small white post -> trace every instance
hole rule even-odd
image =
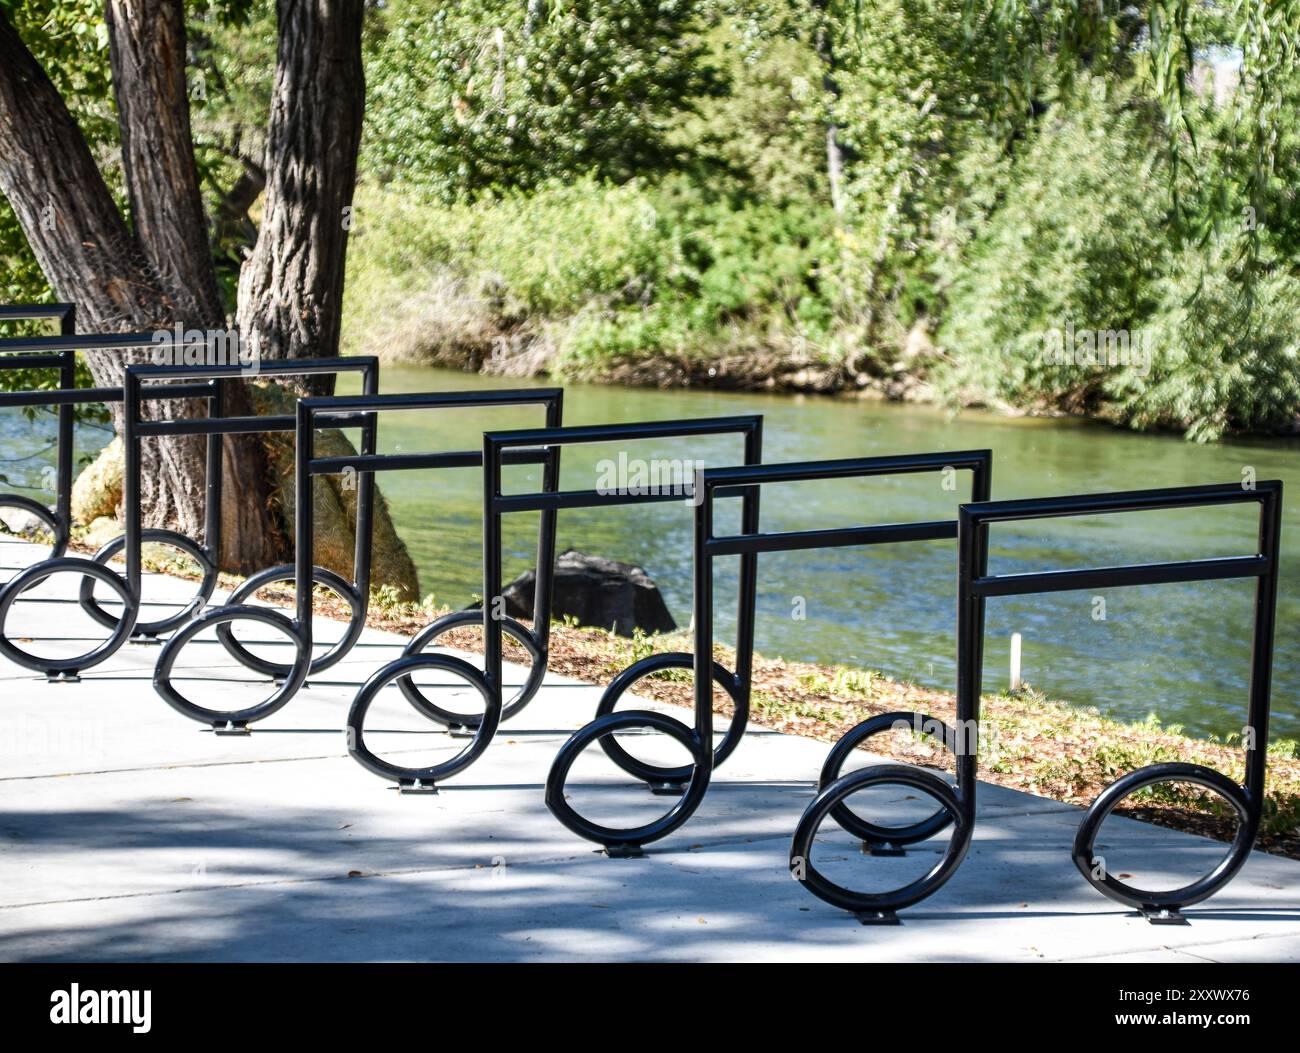
[[[1022,685],[1021,672],[1022,638],[1020,632],[1012,632],[1010,639],[1010,691],[1019,691]]]

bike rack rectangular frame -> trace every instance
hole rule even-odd
[[[267,377],[302,377],[360,373],[365,395],[375,396],[379,381],[379,360],[375,355],[311,359],[291,359],[260,362],[255,373],[242,365],[128,365],[124,378],[124,512],[126,519],[127,578],[134,593],[138,593],[142,570],[141,442],[143,438],[200,435],[207,438],[204,546],[213,552],[214,561],[220,558],[220,504],[222,484],[221,440],[224,435],[297,432],[297,414],[276,414],[230,417],[223,415],[223,384],[234,380],[254,381]],[[145,420],[141,412],[144,393],[155,399],[166,381],[207,382],[211,387],[208,418]],[[357,514],[365,513],[364,536],[359,518],[354,559],[369,560],[369,546],[362,541],[367,536],[373,501],[373,481],[367,477],[362,480]],[[374,420],[358,413],[348,418],[363,428],[363,453],[374,452]]]
[[[1282,483],[1273,479],[1246,487],[1241,484],[1206,485],[968,504],[959,509],[958,719],[966,728],[979,728],[986,602],[989,597],[1038,595],[1050,592],[1253,578],[1256,582],[1247,711],[1245,782],[1242,788],[1214,770],[1188,764],[1155,765],[1129,773],[1110,785],[1090,806],[1076,838],[1073,857],[1083,876],[1107,897],[1136,908],[1155,924],[1181,923],[1180,908],[1205,899],[1229,881],[1248,856],[1261,821],[1267,759],[1268,729],[1280,554]],[[988,573],[989,527],[994,524],[1134,512],[1229,506],[1258,504],[1257,552],[1250,556],[1216,557],[1158,563],[997,574]],[[1125,796],[1155,782],[1185,779],[1222,794],[1239,812],[1238,834],[1227,857],[1210,875],[1181,889],[1158,892],[1134,888],[1097,869],[1091,849],[1101,823]],[[978,754],[976,730],[969,748],[958,752],[958,791],[971,826],[974,820]]]
[[[503,495],[501,469],[506,455],[514,448],[537,445],[548,447],[734,434],[743,437],[745,464],[757,465],[762,457],[762,415],[734,415],[720,417],[488,433],[484,435],[484,617],[486,682],[499,717],[504,690],[501,620],[493,614],[502,592],[502,517],[508,513],[536,511],[553,523],[559,510],[651,503],[697,501],[700,476],[696,474],[689,499],[675,492],[634,493],[624,491],[576,490]],[[628,715],[599,717],[569,739],[558,753],[547,779],[545,800],[553,815],[573,832],[605,845],[610,855],[639,855],[639,848],[621,838],[604,836],[604,830],[577,814],[567,802],[563,784],[574,759],[592,739],[587,729]],[[756,557],[742,557],[738,587],[737,662],[748,661],[753,649],[753,612],[756,586]],[[543,661],[549,653],[550,623],[550,595],[553,588],[554,548],[537,564],[534,583],[536,608],[533,627],[529,632]],[[671,655],[654,655],[625,669],[606,689],[602,702],[612,706],[620,693],[648,663],[676,658]],[[745,529],[758,529],[759,497],[757,489],[749,486],[733,493],[742,497],[741,519]],[[649,783],[652,793],[681,793],[681,784],[675,778]],[[738,712],[747,712],[748,693],[739,696]],[[547,597],[547,611],[541,611],[542,597]],[[733,688],[737,678],[728,673]],[[747,693],[747,683],[737,689]]]
[[[314,531],[309,501],[312,477],[352,470],[372,485],[375,472],[481,466],[484,455],[478,451],[377,454],[372,446],[357,457],[316,458],[314,451],[316,429],[328,425],[337,426],[350,415],[367,414],[372,420],[377,413],[389,411],[542,405],[548,427],[558,427],[563,411],[563,388],[537,388],[428,393],[365,394],[358,396],[317,397],[300,399],[296,407],[295,558],[297,581],[310,581],[313,563]],[[310,590],[299,589],[296,615],[310,646],[312,609]],[[544,463],[547,476],[558,473],[558,459],[536,451],[524,451],[518,458],[518,463]],[[554,549],[554,524],[543,522],[539,534],[539,553]],[[367,544],[364,563],[365,573],[357,579],[368,593],[370,554]],[[371,527],[369,514],[365,528],[367,540]],[[359,522],[357,532],[359,546],[363,531]]]
[[[267,718],[289,702],[312,674],[340,660],[356,642],[364,626],[369,594],[376,471],[478,466],[481,456],[477,451],[416,454],[377,454],[378,414],[384,411],[463,406],[539,404],[558,416],[563,393],[555,389],[378,395],[376,372],[367,373],[366,390],[360,395],[303,397],[297,400],[292,417],[227,418],[219,423],[221,433],[261,430],[268,420],[281,430],[293,429],[295,443],[294,560],[287,568],[271,567],[249,577],[225,605],[211,607],[171,637],[160,652],[153,683],[163,700],[183,715],[211,726],[219,734],[248,734],[248,724]],[[173,682],[173,668],[182,647],[208,627],[216,627],[219,641],[240,663],[270,676],[278,686],[271,698],[233,710],[209,709],[180,694]],[[359,477],[355,516],[354,581],[314,564],[314,507],[312,487],[313,477],[352,471]],[[344,636],[321,657],[313,657],[313,590],[318,581],[337,592],[353,609]],[[246,652],[229,633],[229,622],[250,619],[284,633],[294,644],[296,655],[291,665]],[[316,457],[315,430],[326,427],[361,428],[363,435],[358,453],[342,456]],[[279,580],[293,580],[295,591],[293,617],[248,603],[261,586]],[[150,434],[192,434],[201,430],[196,422],[145,422]],[[329,360],[287,363],[280,372],[330,373]]]
[[[56,501],[54,514],[62,533],[62,542],[56,545],[56,551],[63,551],[71,525],[71,497],[73,478],[73,452],[74,408],[79,405],[122,403],[123,395],[121,387],[76,388],[76,356],[79,351],[128,351],[157,346],[152,334],[138,333],[112,334],[78,334],[66,331],[58,335],[0,338],[0,369],[59,369],[59,387],[0,393],[0,409],[27,407],[58,407],[56,450]],[[61,313],[59,309],[72,305],[51,305],[47,314],[44,308],[0,308],[0,317],[17,318],[60,318],[65,330],[74,329],[74,313]],[[176,385],[149,398],[207,398],[212,394],[207,386]]]
[[[502,493],[501,469],[509,450],[532,446],[557,447],[572,445],[735,434],[743,436],[745,464],[757,464],[761,457],[762,415],[738,415],[721,417],[484,433],[483,442],[484,490],[484,591],[485,669],[490,686],[499,696],[502,689],[502,644],[500,624],[492,615],[492,607],[502,590],[501,525],[504,514],[539,511],[553,533],[558,510],[685,500],[681,494],[603,493],[597,490],[558,491],[558,457],[554,483],[539,492],[506,495]],[[539,553],[535,582],[535,617],[532,633],[543,655],[548,654],[550,627],[549,597],[553,587],[554,545],[547,554]],[[741,571],[738,652],[752,653],[753,640],[752,623],[744,621],[744,614],[751,606],[755,586],[754,567],[746,562]],[[758,517],[757,492],[745,491],[742,512],[743,523],[756,526]],[[542,618],[541,597],[547,597],[546,617]]]
[[[992,452],[988,449],[851,458],[706,470],[702,477],[703,499],[696,508],[694,542],[694,623],[695,627],[694,728],[701,758],[713,758],[712,696],[709,672],[713,647],[713,571],[716,558],[738,555],[755,560],[758,554],[954,539],[958,537],[958,519],[909,523],[889,523],[796,531],[762,532],[755,527],[736,535],[714,535],[713,498],[720,493],[742,487],[757,487],[768,484],[838,480],[951,471],[970,471],[972,497],[986,501],[991,490]],[[737,662],[737,674],[752,678],[752,653]],[[687,821],[689,813],[668,829],[656,832],[660,838]],[[708,766],[697,777],[705,788],[712,773]]]

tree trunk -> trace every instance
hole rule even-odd
[[[836,60],[833,42],[834,28],[831,21],[830,0],[817,0],[816,6],[822,12],[816,32],[815,49],[822,65],[822,75],[823,89],[828,99],[826,126],[826,157],[828,182],[833,209],[837,217],[842,217],[845,210],[845,201],[843,187],[844,155],[838,136],[838,129],[834,109],[840,97],[840,91],[836,76]]]
[[[34,253],[57,296],[77,303],[81,325],[98,330],[151,329],[166,326],[174,319],[173,308],[121,216],[80,131],[59,93],[0,8],[0,142],[0,185],[15,212]]]
[[[185,35],[182,0],[108,0],[107,19],[134,233],[125,224],[79,130],[60,95],[0,9],[0,188],[12,204],[32,248],[57,296],[77,303],[83,328],[101,331],[220,327],[225,320],[216,285],[193,155],[185,77]],[[361,40],[364,0],[278,0],[279,39],[266,168],[269,175],[263,221],[252,256],[241,273],[238,318],[243,338],[268,359],[331,356],[338,353],[346,243],[364,101]],[[281,561],[289,546],[271,506],[265,453],[255,436],[228,440],[225,447],[222,565],[243,572]],[[145,444],[142,496],[148,525],[166,525],[200,538],[204,492],[202,440]],[[90,353],[87,362],[98,385],[117,386],[130,356]],[[195,407],[149,402],[147,416],[191,416]],[[227,402],[231,412],[249,412],[247,391],[232,383]],[[313,390],[333,390],[328,379]]]
[[[118,107],[124,168],[136,237],[186,329],[224,329],[226,317],[219,293],[194,156],[187,85],[185,15],[181,0],[109,0],[106,6],[114,96]],[[261,439],[251,434],[224,438],[220,566],[243,574],[280,562],[288,551],[285,537],[272,509],[269,466]],[[144,505],[148,521],[175,526],[191,537],[200,537],[204,494],[204,441],[200,436],[168,439],[165,446],[180,447],[169,455],[183,458],[187,469],[183,514],[165,518],[151,502]],[[226,409],[230,414],[251,415],[252,405],[241,385],[227,384]],[[147,476],[165,444],[145,444],[143,474]]]
[[[122,218],[79,129],[55,87],[0,10],[0,139],[6,147],[0,154],[0,186],[13,207],[35,255],[58,298],[77,303],[81,328],[93,331],[149,331],[167,327],[178,319],[177,306]],[[142,494],[151,523],[169,522],[193,536],[201,536],[202,457],[195,458],[193,444],[174,444],[152,448],[143,478]],[[120,386],[125,355],[94,352],[85,358],[98,385]],[[120,406],[112,406],[116,422],[120,425]],[[164,412],[164,404],[153,403],[154,412]]]
[[[241,332],[257,341],[263,359],[276,359],[338,355],[346,248],[364,108],[364,76],[360,43],[365,0],[278,0],[278,51],[267,147],[267,183],[261,227],[253,254],[240,272],[238,321]],[[323,377],[303,387],[318,394],[333,391],[332,378]]]
[[[194,155],[186,77],[185,16],[181,0],[107,0],[105,15],[109,38],[113,90],[119,116],[123,165],[135,234],[154,271],[166,285],[179,314],[189,326],[206,329],[224,326],[225,316],[212,259]]]

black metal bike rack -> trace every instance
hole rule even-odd
[[[126,581],[95,558],[69,557],[61,552],[24,568],[0,588],[0,653],[21,666],[45,673],[49,680],[75,682],[80,671],[100,663],[118,650],[136,632],[145,635],[164,623],[139,623],[138,591],[134,598]],[[113,630],[107,640],[89,652],[69,658],[40,657],[21,650],[4,631],[4,622],[17,599],[53,574],[75,571],[83,577],[83,588],[78,601],[89,614]],[[9,339],[3,349],[25,354],[27,367],[57,367],[72,376],[77,351],[137,351],[159,346],[152,333],[41,336]],[[67,497],[67,517],[60,515],[65,546],[70,517],[72,443],[70,425],[73,407],[80,405],[106,405],[125,401],[123,387],[83,388],[65,387],[0,394],[0,407],[55,406],[69,419],[68,439],[59,446],[60,473],[61,503]],[[184,382],[157,386],[141,396],[150,399],[214,399],[216,389],[209,383]],[[86,604],[96,580],[112,589],[125,604],[122,618],[114,618],[92,601]],[[174,531],[152,531],[151,538],[190,552],[196,547],[189,539]],[[171,345],[183,353],[207,349],[206,339]]]
[[[102,546],[89,560],[79,557],[51,558],[29,567],[0,594],[0,628],[17,595],[55,573],[76,571],[83,575],[78,602],[90,617],[113,632],[103,644],[84,655],[60,659],[44,658],[22,651],[0,631],[0,650],[22,665],[45,672],[52,679],[75,680],[80,671],[106,660],[132,636],[151,639],[185,624],[205,606],[215,588],[220,544],[221,435],[291,431],[296,423],[293,416],[226,417],[223,413],[223,383],[250,375],[245,365],[183,365],[130,365],[124,370],[124,388],[21,393],[27,402],[48,402],[55,398],[63,405],[85,402],[123,402],[124,494],[125,533]],[[148,436],[206,435],[205,527],[202,544],[174,530],[142,528],[140,464],[140,442]],[[187,554],[201,569],[201,581],[194,597],[183,609],[162,619],[141,622],[142,545],[146,542],[163,543]],[[361,371],[371,386],[377,384],[378,360],[371,358],[278,361],[258,365],[258,376],[292,376]],[[208,400],[209,417],[164,421],[145,420],[141,414],[144,400],[198,397]],[[132,349],[158,346],[152,337],[141,340],[141,334],[122,334],[99,338],[99,348]],[[96,601],[93,593],[96,581],[107,585],[123,603],[123,615],[115,616]],[[107,564],[125,550],[126,575],[115,574]],[[177,346],[183,350],[208,351],[205,340]],[[242,660],[243,652],[224,638],[222,642],[234,658]]]
[[[745,463],[756,464],[761,460],[762,418],[759,414],[722,417],[489,433],[484,435],[484,609],[486,686],[493,714],[499,714],[502,694],[502,619],[493,617],[491,598],[501,596],[502,585],[501,518],[509,513],[536,512],[552,517],[561,509],[609,507],[650,502],[681,502],[695,499],[676,492],[634,492],[590,490],[502,494],[501,468],[509,452],[522,447],[573,445],[736,434],[743,438]],[[640,762],[615,742],[609,732],[630,727],[659,727],[659,714],[641,714],[633,721],[628,714],[612,712],[620,696],[639,679],[668,669],[693,668],[694,660],[688,653],[656,654],[634,663],[611,681],[598,704],[596,719],[568,740],[557,755],[547,779],[546,804],[568,829],[606,845],[612,855],[627,850],[623,840],[599,836],[605,829],[579,815],[565,799],[564,784],[574,760],[595,740],[609,757],[625,771],[646,783],[653,793],[676,796],[691,779],[692,766],[663,767]],[[719,682],[734,701],[734,716],[713,763],[722,763],[739,742],[748,719],[748,680],[715,663],[705,683]],[[737,666],[747,665],[753,652],[753,599],[756,582],[756,563],[742,558],[739,582],[737,642]],[[741,517],[747,528],[757,528],[758,491],[744,490]],[[531,631],[535,646],[543,656],[549,651],[549,619],[535,621]],[[553,567],[539,560],[535,587],[539,597],[551,590]],[[670,815],[684,807],[680,801]]]
[[[324,584],[338,593],[350,606],[349,624],[341,640],[322,655],[311,659],[311,645],[298,646],[293,666],[271,662],[248,650],[230,631],[231,621],[254,621],[284,632],[297,644],[291,621],[280,612],[245,602],[269,583],[296,580],[296,563],[267,568],[246,578],[224,603],[192,616],[162,645],[152,682],[159,695],[178,712],[227,733],[241,733],[246,723],[240,710],[229,713],[206,709],[185,698],[172,683],[172,670],[182,648],[200,632],[215,626],[216,638],[229,655],[253,671],[285,681],[302,664],[305,672],[318,672],[337,662],[353,645],[364,627],[366,601],[349,582],[327,568],[307,566],[306,601],[309,611],[313,584]],[[145,381],[161,382],[177,376],[201,376],[218,385],[247,376],[244,367],[237,365],[195,367],[141,366],[126,370],[126,418],[124,486],[127,522],[128,578],[138,577],[142,538],[140,500],[140,443],[143,438],[188,435],[206,435],[211,455],[218,455],[223,435],[289,433],[297,434],[298,414],[223,416],[219,401],[208,418],[154,421],[141,419],[139,399]],[[379,384],[379,361],[374,355],[261,362],[256,376],[301,377],[360,373],[364,396],[374,396]],[[361,478],[358,490],[358,517],[353,560],[368,566],[374,480]],[[219,461],[210,456],[207,489],[208,530],[218,537],[221,478]],[[338,423],[362,428],[361,455],[374,452],[376,424],[370,415],[349,412],[338,416]],[[273,697],[277,708],[294,693],[283,684]],[[218,553],[214,546],[206,545],[214,562]]]
[[[423,653],[444,633],[482,622],[476,610],[453,611],[426,626],[406,645],[401,656],[376,670],[360,688],[349,709],[346,726],[348,750],[353,759],[377,776],[396,783],[404,793],[436,793],[436,784],[471,765],[489,745],[500,721],[518,713],[532,700],[546,673],[546,656],[533,645],[531,636],[520,624],[509,618],[506,631],[530,652],[530,671],[503,716],[499,707],[494,717],[483,674],[464,660],[451,655]],[[470,741],[453,757],[437,765],[415,767],[399,766],[375,754],[365,743],[365,719],[381,692],[394,682],[414,710],[453,733],[465,732]],[[390,395],[369,404],[372,410],[409,409],[487,408],[535,405],[544,408],[546,427],[560,427],[563,410],[563,388],[524,389]],[[467,451],[377,455],[360,464],[308,454],[298,463],[301,480],[350,468],[368,472],[397,470],[481,467],[483,460],[480,450]],[[485,714],[456,713],[444,709],[425,696],[413,679],[414,673],[435,669],[463,679],[485,699]],[[558,481],[559,451],[530,449],[516,451],[510,463],[543,465],[543,486],[553,490]],[[553,515],[540,518],[537,545],[538,560],[549,564],[554,559],[555,523]],[[549,590],[535,593],[534,619],[549,622],[551,608]],[[299,405],[303,431],[310,435],[320,408],[308,402]],[[312,538],[299,534],[299,552]]]
[[[844,775],[821,790],[801,819],[791,847],[792,870],[817,897],[868,920],[893,920],[894,912],[932,895],[953,875],[969,848],[976,816],[978,743],[986,599],[995,596],[1032,595],[1063,591],[1235,579],[1255,579],[1254,625],[1248,699],[1245,783],[1241,786],[1214,769],[1186,763],[1162,763],[1137,769],[1112,782],[1088,808],[1073,841],[1072,858],[1083,877],[1106,896],[1136,910],[1157,924],[1183,923],[1182,908],[1208,898],[1231,880],[1251,852],[1262,816],[1279,562],[1282,483],[1268,480],[1246,490],[1238,483],[969,504],[959,509],[958,642],[957,722],[961,734],[952,733],[958,778],[955,787],[931,773],[904,764],[877,765]],[[1259,504],[1257,554],[1148,564],[1010,574],[988,574],[989,524],[1069,517],[1245,504]],[[1238,815],[1238,830],[1226,856],[1209,874],[1186,886],[1166,891],[1143,890],[1120,881],[1094,855],[1094,843],[1101,824],[1127,796],[1152,785],[1170,781],[1194,784],[1221,794]],[[849,796],[868,786],[903,785],[935,798],[955,828],[942,858],[929,873],[904,888],[884,893],[859,893],[832,882],[814,868],[809,857],[817,829]]]
[[[742,493],[756,501],[760,486],[771,484],[966,470],[972,473],[972,494],[986,498],[991,483],[991,452],[969,451],[707,469],[696,484],[700,491],[695,513],[694,570],[694,653],[691,659],[695,682],[693,727],[671,716],[645,711],[630,711],[590,723],[563,749],[565,768],[591,740],[639,726],[652,727],[671,736],[691,753],[695,762],[685,770],[686,784],[679,806],[650,825],[623,829],[585,824],[579,827],[559,816],[572,831],[614,849],[610,855],[640,855],[645,845],[668,835],[688,821],[703,799],[722,750],[715,753],[710,672],[718,664],[713,661],[713,560],[738,555],[756,577],[758,554],[956,538],[957,520],[847,527],[790,532],[759,532],[757,515],[743,520],[740,534],[714,537],[714,498]],[[741,616],[750,644],[737,659],[735,682],[747,701],[752,677],[752,635],[756,612],[756,589],[741,589],[745,598]],[[561,804],[562,777],[557,779],[562,759],[558,758],[548,785],[548,803]],[[882,729],[869,722],[850,732],[855,744]],[[744,727],[732,724],[728,753],[738,743]],[[909,831],[890,831],[892,839]],[[845,810],[848,823],[857,819]]]
[[[10,493],[0,494],[0,506],[17,508],[49,526],[53,541],[48,559],[64,554],[69,539],[73,466],[74,407],[69,404],[58,407],[56,450],[56,501],[53,510],[43,503],[23,495]],[[39,369],[58,369],[58,388],[71,389],[76,385],[76,352],[72,348],[54,352],[19,354],[13,352],[14,346],[27,343],[23,338],[2,338],[0,344],[0,370]],[[72,336],[76,331],[75,305],[70,302],[44,305],[0,305],[0,322],[33,321],[55,321],[59,326],[61,336]]]
[[[379,454],[375,451],[378,414],[384,411],[539,404],[558,419],[563,394],[557,388],[518,391],[378,394],[371,389],[355,396],[299,398],[292,424],[295,435],[295,562],[250,577],[226,605],[212,608],[173,636],[164,647],[155,670],[154,686],[169,704],[184,715],[227,733],[246,733],[249,724],[267,718],[285,705],[303,686],[308,676],[338,662],[354,645],[364,627],[369,598],[375,473],[386,471],[478,466],[482,457],[477,451]],[[215,625],[219,636],[240,619],[256,621],[282,632],[296,646],[293,664],[273,663],[250,653],[228,634],[223,642],[242,663],[279,680],[277,690],[263,702],[237,710],[221,711],[200,706],[180,694],[171,678],[180,650],[201,631]],[[311,484],[315,476],[351,472],[357,477],[356,532],[353,581],[313,565],[314,528]],[[310,583],[325,583],[353,606],[348,632],[324,654],[313,659],[312,587]],[[363,439],[357,455],[316,457],[314,432],[321,427],[362,427]],[[243,602],[265,584],[291,580],[296,588],[294,617]],[[431,626],[415,639],[427,642],[440,633]],[[399,686],[407,689],[408,670],[388,679],[401,678]],[[403,693],[421,697],[413,684]]]

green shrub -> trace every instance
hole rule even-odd
[[[947,313],[938,337],[949,363],[935,378],[952,399],[969,402],[989,400],[1027,407],[1046,405],[1092,410],[1100,402],[1107,373],[1086,362],[1055,360],[1046,353],[1049,340],[1070,328],[1079,332],[1131,332],[1143,326],[1159,303],[1156,281],[1170,256],[1164,219],[1164,180],[1142,110],[1107,101],[1087,82],[1070,105],[1059,105],[1011,168],[1005,192],[952,267]]]
[[[629,356],[664,353],[707,355],[731,344],[740,330],[753,342],[821,341],[833,322],[820,271],[830,253],[832,222],[825,207],[776,204],[708,195],[683,176],[651,186],[637,179],[616,187],[588,176],[565,183],[552,181],[534,190],[486,196],[472,203],[445,204],[392,189],[365,188],[357,199],[357,236],[349,256],[348,346],[364,350],[400,308],[437,289],[448,293],[417,325],[463,327],[452,302],[474,305],[481,331],[503,333],[516,326],[549,327],[558,344],[557,371],[584,373]]]
[[[1244,298],[1230,243],[1217,246],[1207,257],[1196,251],[1185,254],[1180,269],[1161,281],[1162,302],[1147,331],[1153,357],[1150,377],[1135,376],[1130,369],[1108,378],[1105,390],[1126,422],[1135,428],[1169,428],[1184,431],[1191,440],[1210,441],[1231,430],[1266,432],[1294,428],[1300,404],[1300,282],[1281,267],[1258,279],[1251,303]]]

